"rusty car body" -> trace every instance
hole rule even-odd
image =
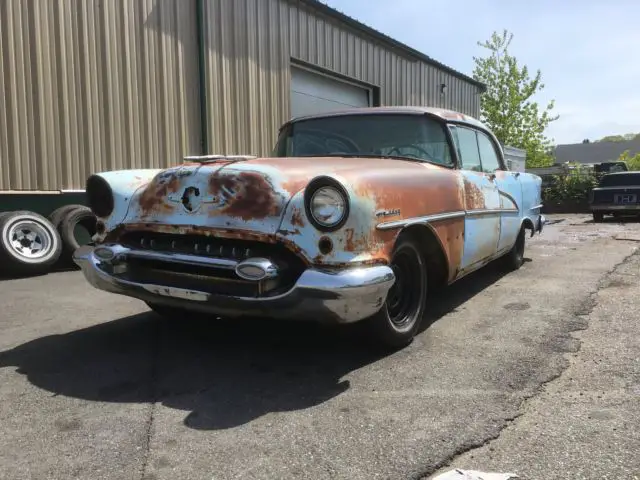
[[[525,230],[542,231],[541,178],[527,173],[506,171],[501,145],[482,123],[466,115],[442,109],[410,107],[375,107],[296,118],[282,126],[273,154],[268,158],[221,156],[186,157],[184,163],[167,169],[101,172],[87,180],[86,195],[101,227],[93,245],[80,248],[73,257],[90,283],[100,289],[141,299],[158,312],[171,315],[179,311],[200,311],[225,316],[260,315],[300,320],[313,319],[348,323],[366,320],[384,343],[394,346],[406,345],[416,333],[427,306],[426,287],[449,284],[499,257],[512,268],[520,268],[524,251]]]

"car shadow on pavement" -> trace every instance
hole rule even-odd
[[[0,368],[13,366],[35,386],[58,395],[91,401],[136,403],[159,402],[168,407],[189,412],[184,420],[185,426],[200,430],[226,429],[240,426],[268,413],[300,410],[321,404],[351,388],[344,376],[357,369],[375,362],[390,354],[371,348],[363,338],[360,324],[341,328],[313,324],[257,319],[228,320],[214,319],[162,319],[151,312],[123,318],[63,334],[41,337],[0,353]],[[498,280],[504,274],[490,265],[440,292],[432,300],[426,324],[430,324]],[[410,354],[410,348],[396,355]]]

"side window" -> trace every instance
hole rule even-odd
[[[482,168],[478,146],[478,142],[476,136],[476,131],[462,127],[453,127],[452,125],[451,130],[461,163],[461,168],[467,170],[481,172]]]
[[[477,136],[480,153],[482,168],[483,172],[488,173],[492,173],[502,168],[500,164],[499,158],[493,143],[489,137],[482,132],[478,132]]]

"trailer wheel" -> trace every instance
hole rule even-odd
[[[64,257],[70,259],[74,251],[83,245],[90,243],[92,238],[96,233],[97,218],[89,208],[85,206],[76,206],[76,208],[67,211],[61,218],[57,227],[59,233],[62,240]]]
[[[56,263],[62,253],[62,244],[60,236],[53,225],[44,217],[36,213],[28,211],[16,211],[14,212],[5,212],[0,215],[0,269],[8,273],[22,275],[45,273]]]

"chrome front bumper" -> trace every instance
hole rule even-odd
[[[94,288],[155,303],[223,316],[244,316],[251,315],[300,320],[316,319],[344,323],[351,323],[367,318],[380,310],[395,279],[393,272],[388,266],[357,267],[338,271],[332,271],[309,268],[303,272],[293,287],[285,293],[270,297],[238,297],[153,284],[133,282],[119,277],[117,273],[110,273],[107,267],[110,261],[97,257],[93,246],[83,246],[74,252],[73,260],[81,268],[86,279]],[[194,264],[212,264],[212,259],[191,255],[160,255],[166,260]],[[233,261],[221,260],[221,264],[231,269]],[[120,247],[120,254],[132,254],[128,249]],[[157,255],[144,252],[146,256]]]

